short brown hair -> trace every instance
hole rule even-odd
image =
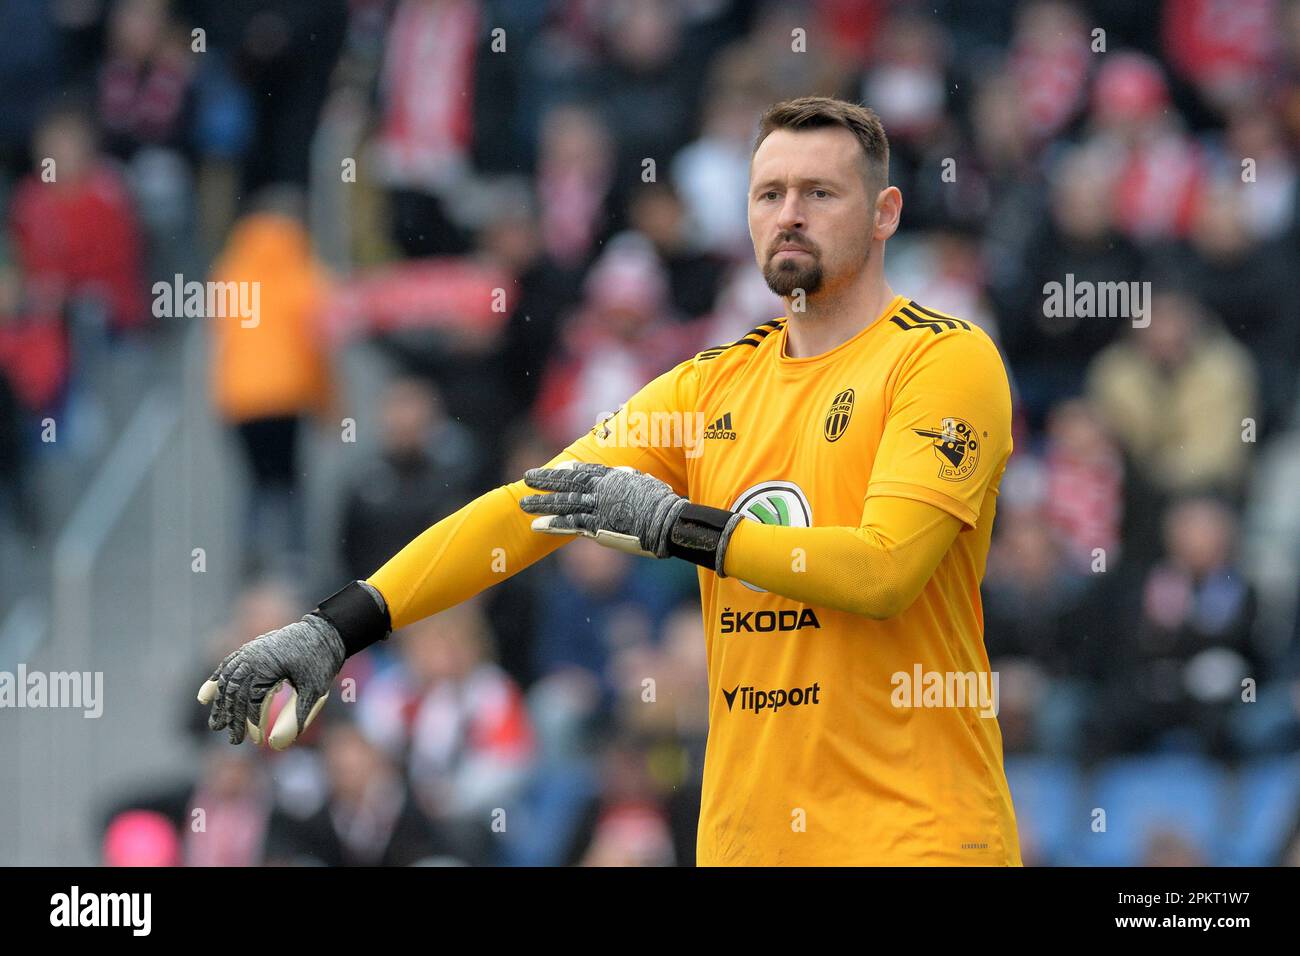
[[[840,99],[818,96],[809,96],[779,102],[767,109],[760,121],[760,126],[751,155],[755,153],[767,136],[775,130],[784,129],[795,131],[837,126],[847,129],[856,137],[866,158],[867,183],[877,191],[889,184],[889,143],[879,116],[870,108]]]

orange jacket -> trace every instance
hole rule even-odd
[[[214,283],[239,282],[244,304],[251,316],[231,307],[225,317],[207,316],[215,331],[213,380],[216,409],[227,420],[236,423],[259,418],[326,412],[333,400],[327,343],[319,324],[328,291],[328,277],[312,254],[306,229],[294,219],[271,213],[255,213],[242,218],[236,225],[210,276]]]

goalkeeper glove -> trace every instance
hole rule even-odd
[[[323,706],[330,687],[347,657],[386,637],[391,630],[388,608],[381,594],[372,585],[359,581],[347,585],[297,622],[259,636],[226,657],[199,690],[198,702],[212,705],[208,725],[213,732],[228,727],[230,743],[239,745],[247,734],[257,745],[266,739],[274,749],[285,749],[307,728]],[[287,679],[294,691],[269,734],[267,725],[271,703],[276,690]]]
[[[738,513],[696,504],[676,494],[668,484],[653,476],[625,466],[613,468],[600,464],[566,461],[553,468],[529,469],[523,478],[529,487],[554,493],[524,496],[519,505],[526,512],[541,516],[532,522],[532,530],[552,534],[580,534],[610,547],[630,553],[660,558],[679,557],[710,569],[722,576],[726,547],[736,526],[744,517]]]

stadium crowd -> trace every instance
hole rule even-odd
[[[161,331],[149,290],[174,275],[261,283],[260,323],[212,322],[211,404],[248,467],[243,591],[176,701],[194,731],[193,784],[105,808],[105,862],[690,865],[709,702],[694,568],[638,560],[579,541],[467,603],[408,628],[349,664],[320,721],[288,752],[225,745],[192,700],[202,674],[237,645],[291,620],[344,581],[367,576],[427,526],[554,454],[661,371],[783,312],[753,264],[744,200],[755,120],[770,102],[803,94],[843,95],[876,109],[892,141],[891,179],[904,193],[903,229],[889,245],[891,286],[925,305],[982,325],[1001,346],[1014,386],[1017,447],[1004,479],[983,593],[987,649],[1001,685],[1001,723],[1027,863],[1300,863],[1300,497],[1286,480],[1300,460],[1300,1],[828,0],[752,3],[739,0],[6,0],[0,15],[0,440],[7,528],[37,534],[40,490],[28,479],[42,421],[83,401],[78,378],[106,349],[149,346]],[[329,510],[313,512],[302,490],[305,436],[355,414],[336,364],[344,349],[365,349],[389,369],[377,413],[380,441],[336,446],[344,473]],[[1150,283],[1144,314],[1060,316],[1044,304],[1050,283]],[[1091,850],[1087,813],[1095,806],[1159,813],[1163,826]],[[305,527],[334,526],[334,554],[307,554]],[[474,306],[504,287],[505,311]],[[207,813],[202,834],[186,825],[195,806]]]

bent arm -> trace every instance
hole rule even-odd
[[[725,555],[725,573],[793,600],[881,620],[900,614],[916,600],[963,526],[962,520],[928,503],[904,498],[873,496],[866,500],[861,527],[796,527],[770,526],[746,519],[736,527]]]
[[[952,331],[926,339],[907,358],[888,397],[889,412],[868,482],[860,527],[800,528],[762,525],[746,519],[736,527],[725,555],[724,572],[794,600],[880,619],[897,616],[915,601],[964,526],[975,527],[987,489],[998,480],[1012,450],[1010,393],[1005,368],[994,344],[981,330]]]

